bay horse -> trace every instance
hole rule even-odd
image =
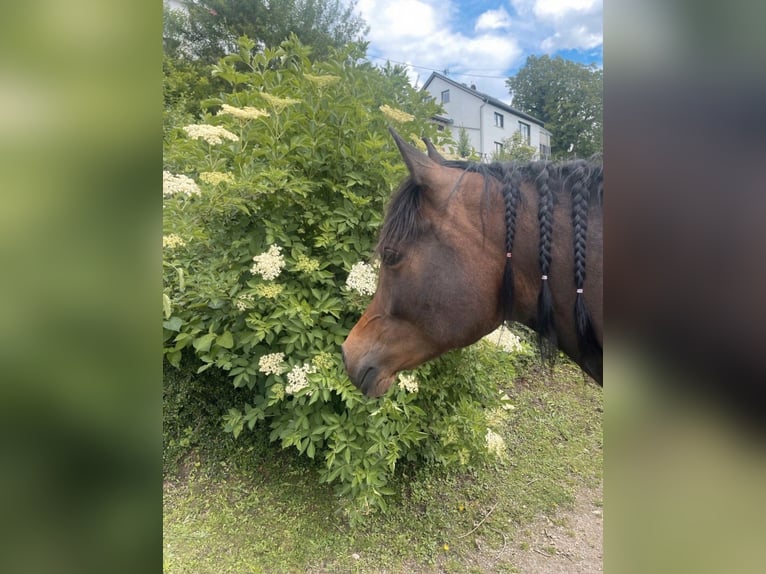
[[[376,294],[341,346],[345,368],[353,384],[369,397],[379,397],[387,391],[399,371],[409,370],[452,349],[470,345],[506,321],[523,323],[538,332],[544,357],[551,358],[556,349],[562,350],[601,386],[602,380],[603,303],[602,297],[603,225],[603,166],[598,162],[575,160],[558,163],[544,161],[495,163],[444,160],[427,139],[428,156],[389,129],[410,173],[390,202],[375,251],[381,263]]]

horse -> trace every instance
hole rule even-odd
[[[444,159],[426,138],[428,156],[389,129],[409,173],[389,203],[375,251],[380,260],[378,283],[373,299],[340,347],[345,369],[353,384],[369,397],[380,397],[387,391],[400,371],[410,370],[450,350],[470,345],[506,322],[519,322],[537,331],[543,357],[551,360],[558,348],[599,384],[603,386],[603,296],[603,168],[601,162],[581,160],[483,163]]]

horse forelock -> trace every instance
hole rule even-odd
[[[422,198],[422,188],[410,176],[402,184],[390,202],[384,222],[380,232],[376,253],[381,256],[383,248],[387,246],[393,246],[416,239],[420,235],[422,228],[422,224],[420,216],[420,206]]]

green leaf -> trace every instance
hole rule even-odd
[[[225,331],[222,335],[217,337],[216,342],[219,346],[227,349],[231,349],[234,345],[233,337],[231,332]]]
[[[199,352],[202,353],[209,351],[211,345],[216,338],[216,333],[208,333],[200,337],[195,339],[193,343],[194,348]]]
[[[176,332],[180,331],[181,326],[185,323],[184,320],[179,317],[175,316],[170,318],[169,320],[163,322],[163,327],[171,331],[175,331]]]

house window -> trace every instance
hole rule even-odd
[[[450,95],[449,90],[445,90],[441,92],[441,103],[449,103],[450,101]]]
[[[494,116],[495,122],[495,126],[498,127],[503,128],[504,126],[504,119],[503,115],[495,111]]]
[[[494,143],[495,145],[495,152],[499,154],[503,152],[503,143],[495,141]]]
[[[528,145],[530,144],[530,125],[519,121],[519,130],[522,136],[523,141]]]

